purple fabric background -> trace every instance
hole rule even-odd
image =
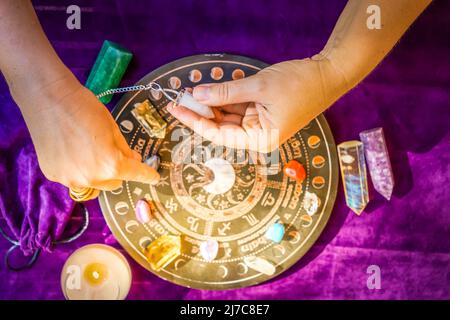
[[[163,281],[149,273],[129,259],[133,270],[133,283],[129,299],[429,299],[450,299],[450,182],[449,163],[450,85],[449,40],[450,1],[438,0],[429,7],[380,66],[361,84],[337,102],[326,114],[337,143],[357,138],[360,131],[378,126],[384,127],[391,154],[396,182],[393,199],[389,203],[376,195],[365,212],[358,217],[346,208],[341,185],[333,214],[322,236],[306,256],[291,269],[272,281],[255,287],[229,291],[201,291],[180,287]],[[47,1],[33,1],[40,19],[52,43],[70,69],[84,82],[104,39],[115,41],[130,49],[135,55],[122,84],[132,84],[154,68],[178,58],[192,54],[223,52],[246,55],[271,63],[313,55],[323,47],[346,1],[287,0],[267,1],[250,0],[246,1],[124,1]],[[0,299],[61,299],[60,272],[66,258],[77,248],[89,243],[104,242],[102,232],[105,226],[98,204],[92,201],[89,205],[92,220],[89,229],[76,243],[58,246],[53,254],[43,253],[33,269],[17,273],[7,271],[0,263]],[[1,183],[27,183],[27,178],[18,175],[24,164],[17,152],[17,144],[29,144],[29,135],[2,79],[0,83],[0,120],[1,160],[10,163],[11,173],[0,172]],[[82,9],[82,30],[66,29],[66,4],[79,4]],[[380,265],[382,290],[370,290],[366,288],[367,267],[373,264]],[[70,204],[59,198],[60,208],[47,208],[43,202],[38,210],[68,210]],[[0,238],[0,257],[4,255],[10,244]],[[35,175],[40,175],[35,166],[29,164]],[[117,102],[117,96],[109,106]]]

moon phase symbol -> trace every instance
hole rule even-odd
[[[187,261],[183,259],[179,259],[175,261],[174,266],[175,270],[178,270],[178,266],[180,262],[181,263]]]
[[[133,130],[134,126],[132,122],[129,120],[125,120],[120,123],[120,127],[121,131],[125,133],[129,133]]]
[[[301,240],[301,236],[299,232],[297,231],[292,231],[287,234],[291,237],[292,237],[292,239],[288,241],[292,244],[296,244],[297,243]]]
[[[144,249],[146,248],[148,244],[152,242],[152,239],[149,237],[145,236],[139,239],[139,243],[140,247]]]
[[[123,201],[119,201],[115,206],[115,210],[118,215],[125,215],[127,214],[129,210],[129,204]]]
[[[307,227],[311,226],[312,222],[312,220],[311,216],[310,216],[306,214],[300,217],[301,222],[302,220],[302,225],[303,227]]]
[[[219,195],[217,194],[222,194],[228,191],[233,187],[235,180],[235,174],[234,170],[232,166],[229,162],[224,159],[220,158],[211,158],[203,164],[212,171],[214,176],[213,181],[208,184],[203,186],[204,190],[209,193]]]
[[[245,263],[241,262],[237,264],[239,265],[237,266],[242,266],[243,268],[243,272],[241,273],[242,272],[237,272],[238,275],[243,275],[247,273],[248,271],[248,267]]]
[[[133,227],[138,227],[139,225],[137,221],[135,220],[132,220],[128,221],[125,225],[125,230],[129,233],[131,234],[135,232],[134,231],[129,229]]]
[[[277,250],[281,255],[276,255],[275,253],[275,257],[279,257],[283,256],[286,252],[286,250],[283,245],[278,245],[280,244],[273,246],[273,250]]]
[[[224,271],[224,275],[223,273],[222,278],[226,278],[228,274],[228,268],[222,265],[221,264],[220,269]]]
[[[122,193],[123,189],[123,185],[118,188],[109,192],[113,193],[111,194],[117,195],[121,193]]]

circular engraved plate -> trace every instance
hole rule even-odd
[[[165,110],[168,100],[164,97],[156,97],[149,92],[141,91],[124,95],[112,112],[130,146],[145,158],[153,154],[159,154],[161,158],[160,172],[162,180],[155,186],[125,181],[122,187],[111,192],[103,192],[99,198],[103,214],[114,235],[129,254],[145,268],[162,278],[177,284],[193,288],[218,290],[244,287],[257,284],[279,275],[299,260],[317,239],[327,223],[335,201],[338,179],[336,148],[331,132],[322,114],[292,137],[270,156],[253,152],[218,147],[192,133]],[[240,56],[221,54],[217,55],[197,55],[178,60],[161,67],[145,76],[138,84],[147,84],[153,80],[165,86],[173,76],[181,80],[181,87],[192,87],[192,70],[196,70],[198,83],[218,82],[211,78],[211,70],[216,67],[224,71],[220,81],[231,81],[237,69],[242,76],[250,76],[268,65],[256,60]],[[182,235],[182,254],[159,272],[152,271],[143,253],[143,248],[155,239],[165,234]],[[150,138],[131,114],[132,105],[148,98],[168,124],[165,139]],[[155,209],[150,222],[143,224],[135,222],[135,204],[140,198],[153,201]],[[305,166],[307,177],[301,184],[283,175],[282,167],[293,158]],[[275,266],[277,272],[269,276],[249,268],[244,262],[244,257],[257,256],[267,260]],[[212,261],[203,260],[199,250],[200,242],[213,238],[219,242],[218,256]],[[227,181],[225,186],[214,185],[214,175],[205,163],[212,158],[222,159],[208,163],[227,162],[222,173]],[[278,244],[265,238],[266,229],[276,221],[283,223],[286,231],[282,242]],[[304,208],[309,199],[318,199],[318,210],[312,214]]]

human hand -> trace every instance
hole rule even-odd
[[[47,178],[72,188],[90,187],[102,190],[113,190],[121,186],[123,180],[129,180],[155,184],[159,179],[159,174],[152,168],[141,162],[140,154],[130,149],[126,141],[108,110],[93,94],[70,75],[70,76],[39,89],[24,97],[19,94],[14,98],[20,107],[32,137],[41,169]]]
[[[210,120],[202,117],[190,110],[182,106],[174,107],[173,103],[169,103],[167,108],[170,113],[191,129],[216,144],[236,148],[248,149],[261,152],[268,152],[272,151],[325,110],[337,99],[346,92],[346,83],[345,78],[333,64],[330,60],[319,54],[309,59],[287,61],[273,65],[247,78],[216,84],[206,84],[195,87],[193,91],[194,98],[202,103],[213,107],[216,117]]]

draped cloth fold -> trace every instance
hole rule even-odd
[[[20,248],[25,255],[30,255],[38,249],[50,252],[52,248],[52,242],[61,238],[65,228],[69,221],[75,203],[69,198],[67,188],[62,185],[46,179],[39,167],[36,154],[28,131],[17,107],[9,96],[0,96],[0,151],[0,217],[5,221],[0,221],[0,225],[5,233],[20,243]]]

